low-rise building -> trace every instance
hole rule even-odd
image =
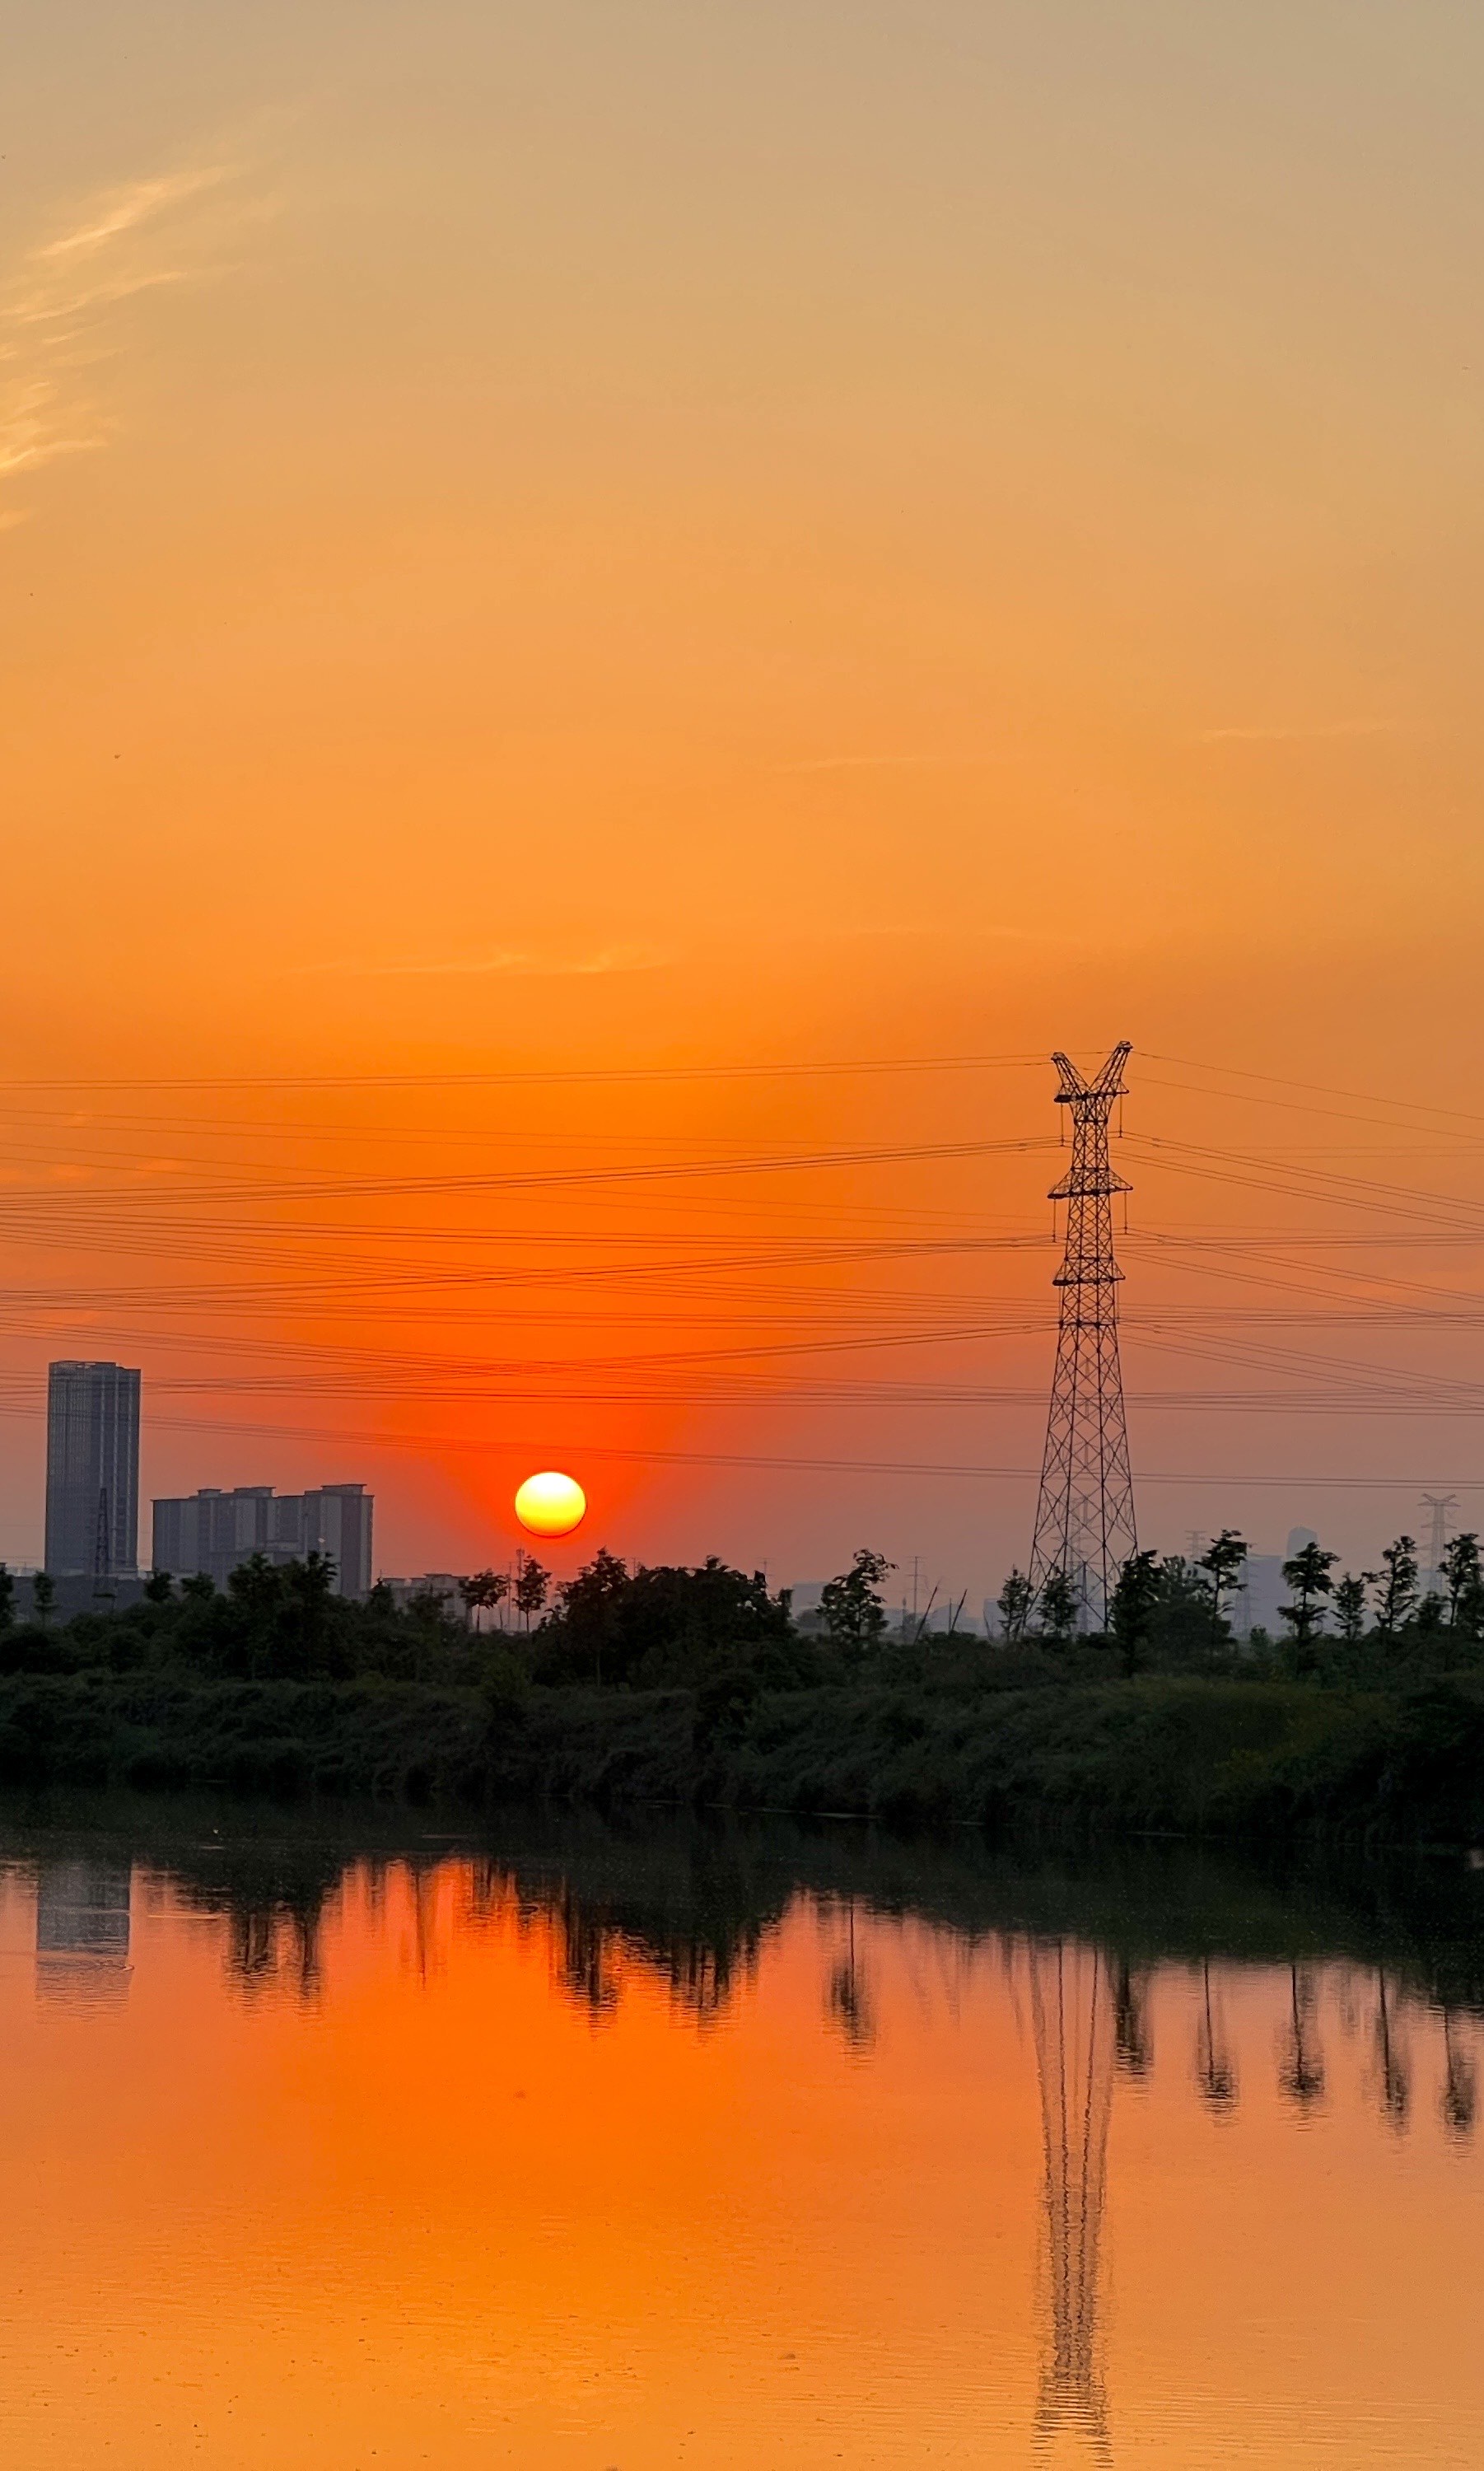
[[[371,1586],[373,1497],[363,1484],[337,1484],[281,1496],[271,1487],[203,1488],[192,1495],[154,1500],[153,1566],[177,1578],[206,1574],[224,1588],[232,1571],[256,1554],[278,1565],[318,1553],[335,1562],[337,1592],[348,1597],[364,1598]]]

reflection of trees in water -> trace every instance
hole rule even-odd
[[[1455,2135],[1467,2137],[1474,2128],[1477,2106],[1477,2081],[1472,2057],[1461,2047],[1458,2036],[1458,2023],[1450,2011],[1445,2008],[1442,2018],[1445,2059],[1445,2079],[1440,2100],[1441,2113],[1445,2127]]]
[[[223,1918],[226,1926],[226,1965],[230,1977],[249,1995],[271,1988],[290,1988],[305,1999],[317,1996],[322,1982],[321,1939],[326,1908],[339,1897],[349,1864],[328,1848],[259,1842],[224,1844],[206,1852],[188,1870],[171,1866],[176,1892],[188,1910]]]
[[[1280,2059],[1279,2078],[1281,2091],[1302,2110],[1311,2109],[1323,2100],[1326,2083],[1325,2062],[1316,2022],[1317,1995],[1310,1969],[1294,1965],[1289,1967],[1290,1985],[1289,2010]]]
[[[228,1969],[235,1979],[249,1991],[290,1980],[304,1998],[317,1993],[321,1980],[319,1939],[322,1904],[279,1907],[231,1904],[228,1908]]]
[[[1030,1946],[1030,1996],[1043,2124],[1048,2328],[1036,2419],[1037,2439],[1044,2443],[1064,2427],[1082,2434],[1101,2458],[1108,2459],[1107,2408],[1097,2360],[1097,2316],[1109,2119],[1121,2034],[1127,2030],[1130,2048],[1146,2049],[1130,2021],[1140,2001],[1127,1967],[1111,1968],[1102,1952],[1070,1942]]]
[[[593,2018],[613,2015],[635,1970],[664,1984],[678,2010],[703,2025],[724,2013],[755,1972],[765,1942],[802,1894],[828,1925],[821,1995],[825,2015],[852,2052],[872,2049],[881,2027],[869,1933],[883,1920],[915,1914],[970,1950],[1025,1948],[1025,1927],[1010,1917],[1033,1907],[1037,1945],[1100,1946],[1107,2028],[1117,2068],[1136,2079],[1154,2073],[1153,1991],[1159,1968],[1177,1959],[1192,1987],[1195,2088],[1213,2113],[1233,2110],[1240,2097],[1237,2059],[1221,2000],[1231,1968],[1200,1946],[1170,1943],[1168,1871],[1161,1868],[1142,1904],[1116,1862],[1083,1880],[1055,1864],[1035,1872],[988,1853],[937,1875],[948,1855],[849,1837],[789,1835],[743,1827],[533,1823],[529,1852],[429,1850],[428,1842],[367,1851],[296,1834],[287,1818],[273,1834],[206,1839],[210,1821],[145,1861],[146,1874],[191,1909],[224,1918],[228,1973],[246,1993],[271,1987],[313,1997],[320,1988],[324,1925],[350,1874],[367,1922],[389,1926],[394,1872],[399,1929],[410,1916],[415,1965],[426,1976],[441,1962],[449,1935],[509,1925],[551,1934],[555,1983]],[[1330,2089],[1324,2037],[1351,2012],[1364,2046],[1368,2086],[1382,2115],[1402,2127],[1423,2102],[1452,2138],[1470,2138],[1478,2119],[1478,2020],[1484,1993],[1477,1957],[1477,1888],[1465,1894],[1433,1869],[1356,1873],[1352,1895],[1370,1944],[1320,1937],[1338,1963],[1283,1959],[1284,2007],[1277,2063],[1280,2089],[1301,2113],[1316,2109]],[[1242,1947],[1243,1976],[1274,1964],[1272,1891],[1262,1887]],[[1212,1941],[1218,1947],[1239,1942],[1243,1915],[1225,1873],[1217,1873]],[[1096,1894],[1097,1914],[1085,1933],[1066,1929],[1056,1918]],[[1312,1948],[1318,1926],[1296,1901],[1291,1927]],[[15,1848],[35,1866],[83,1856],[46,1849]]]
[[[730,1842],[701,1837],[687,1844],[682,1863],[647,1857],[644,1848],[624,1848],[629,1857],[594,1880],[580,1864],[535,1874],[516,1864],[504,1872],[505,1890],[525,1916],[546,1918],[556,1933],[556,1979],[596,2018],[612,2013],[622,1996],[624,1970],[634,1965],[664,1983],[675,2007],[704,2027],[726,2012],[741,1986],[754,1976],[765,1940],[781,1920],[790,1898],[791,1883],[759,1882]]]
[[[858,1954],[855,1900],[848,1900],[844,1946],[830,1970],[827,1988],[827,2012],[842,2031],[848,2049],[860,2054],[873,2046],[876,2036],[875,2014],[865,1972]]]
[[[1378,1997],[1374,2033],[1378,2089],[1383,2112],[1394,2127],[1401,2130],[1406,2126],[1410,2106],[1411,2073],[1400,2019],[1394,2014],[1384,1969],[1377,1970]]]
[[[1213,1990],[1209,1957],[1202,1964],[1202,2003],[1197,2027],[1195,2057],[1195,2077],[1201,2095],[1213,2111],[1222,2112],[1232,2109],[1237,2101],[1238,2082],[1237,2069],[1227,2043],[1219,1990]]]
[[[1115,1969],[1116,2053],[1119,2068],[1137,2079],[1147,2075],[1153,2067],[1154,2051],[1149,2011],[1147,1970],[1135,1970],[1125,1959],[1118,1959]]]
[[[615,1936],[605,1917],[595,1913],[564,1892],[558,1894],[553,1916],[555,1926],[556,1974],[563,1989],[581,2003],[595,2018],[608,2014],[618,2006],[619,1985],[613,1963]]]

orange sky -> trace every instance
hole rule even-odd
[[[1232,1379],[1139,1341],[1136,1314],[1261,1309],[1245,1336],[1384,1369],[1391,1404],[1284,1405],[1313,1376],[1246,1369],[1271,1406],[1133,1409],[1144,1531],[1166,1546],[1230,1518],[1268,1545],[1303,1518],[1359,1559],[1415,1517],[1418,1482],[1484,1481],[1467,1416],[1441,1416],[1433,1375],[1471,1384],[1476,1123],[1416,1108],[1471,1109],[1478,888],[1479,19],[1462,6],[1001,6],[517,8],[23,4],[11,46],[0,274],[0,498],[7,847],[7,1238],[0,1551],[39,1549],[38,1367],[80,1348],[145,1365],[149,1489],[363,1474],[377,1487],[384,1567],[461,1566],[504,1554],[527,1444],[574,1462],[595,1505],[586,1541],[654,1555],[723,1550],[789,1578],[822,1575],[868,1540],[978,1600],[1028,1541],[1029,1480],[794,1471],[782,1459],[1024,1468],[1038,1459],[1051,1258],[988,1253],[693,1275],[655,1274],[642,1319],[615,1260],[767,1238],[1045,1231],[1048,1159],[1019,1151],[629,1186],[346,1197],[329,1184],[1018,1141],[1054,1133],[1048,1070],[474,1085],[445,1076],[1100,1050],[1134,1038],[1138,1132],[1263,1156],[1261,1191],[1129,1156],[1137,1229],[1391,1232],[1401,1249],[1311,1256],[1448,1290],[1365,1290],[1371,1323],[1272,1332],[1278,1294],[1130,1257],[1128,1379],[1138,1397]],[[1328,1117],[1156,1086],[1165,1053],[1403,1101]],[[698,1398],[697,1352],[840,1336],[840,1319],[887,1349],[821,1354],[809,1402],[793,1357],[757,1359],[753,1400]],[[546,1290],[351,1291],[348,1264],[389,1250],[404,1264],[534,1264]],[[1293,1163],[1460,1199],[1455,1222],[1278,1191]],[[168,1386],[227,1369],[234,1347],[279,1382],[274,1400]],[[1035,1311],[1039,1330],[905,1347],[915,1315],[950,1334]],[[681,1380],[611,1363],[646,1350],[689,1359]],[[1305,1481],[1351,1471],[1394,1481],[1348,1498]],[[341,1283],[287,1301],[310,1256]]]

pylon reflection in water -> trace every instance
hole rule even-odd
[[[1117,2001],[1105,1959],[1095,1949],[1067,1941],[1035,1945],[1030,1952],[1030,1992],[1043,2119],[1049,2324],[1036,2419],[1037,2441],[1043,2445],[1063,2429],[1087,2438],[1098,2459],[1109,2459],[1107,2410],[1098,2363],[1097,2318],[1108,2135],[1117,2049]]]

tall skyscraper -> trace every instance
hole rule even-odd
[[[296,1495],[277,1495],[271,1487],[240,1487],[229,1493],[206,1487],[190,1496],[160,1498],[153,1502],[153,1566],[177,1577],[205,1573],[224,1588],[232,1571],[257,1552],[276,1565],[318,1552],[336,1563],[336,1591],[348,1597],[365,1597],[371,1585],[373,1498],[361,1483],[324,1486]]]
[[[138,1473],[141,1372],[107,1361],[58,1361],[49,1366],[45,1565],[52,1575],[133,1575],[137,1566]]]

